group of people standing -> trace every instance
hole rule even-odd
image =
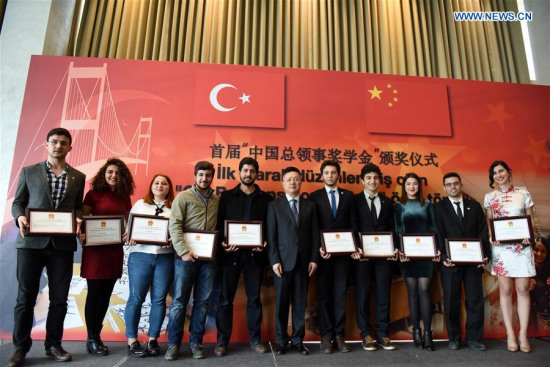
[[[123,238],[129,246],[128,269],[130,291],[125,312],[126,333],[129,355],[140,357],[160,355],[157,339],[165,316],[167,293],[174,284],[168,324],[168,346],[163,358],[174,361],[179,356],[187,308],[192,292],[193,304],[189,324],[189,347],[193,357],[199,359],[206,356],[202,345],[208,308],[216,273],[221,281],[221,292],[216,313],[217,339],[214,354],[220,357],[227,354],[233,326],[233,304],[239,279],[243,273],[247,302],[246,320],[251,348],[260,354],[270,351],[261,336],[262,308],[260,293],[267,265],[271,265],[276,296],[276,336],[274,351],[281,356],[290,348],[303,355],[309,355],[309,349],[303,344],[309,280],[317,272],[318,318],[322,353],[349,352],[350,348],[345,340],[346,294],[349,275],[355,276],[356,316],[363,349],[370,351],[380,348],[391,350],[396,348],[388,337],[390,294],[394,265],[397,260],[406,285],[414,346],[434,351],[431,327],[432,311],[431,284],[436,262],[440,264],[450,350],[462,347],[460,317],[462,284],[465,290],[467,318],[465,344],[477,350],[487,349],[482,342],[484,315],[482,283],[483,265],[459,265],[452,262],[445,250],[445,238],[478,238],[483,242],[486,265],[491,257],[491,273],[498,278],[502,311],[508,337],[508,351],[530,351],[527,333],[529,314],[529,278],[536,275],[529,238],[518,244],[502,245],[489,236],[486,217],[480,204],[463,192],[460,176],[452,171],[443,177],[443,187],[448,196],[435,206],[422,195],[422,179],[413,172],[403,176],[401,201],[394,203],[379,191],[382,174],[378,166],[369,163],[360,170],[363,189],[357,194],[339,187],[340,164],[332,159],[322,162],[321,170],[324,186],[307,197],[301,194],[301,172],[293,166],[282,170],[283,195],[275,199],[255,183],[260,166],[254,158],[246,157],[239,162],[239,184],[217,196],[211,187],[215,170],[211,162],[201,161],[194,166],[194,186],[176,195],[170,177],[160,173],[153,176],[147,194],[132,206],[130,198],[136,186],[127,165],[118,158],[110,158],[91,181],[91,188],[83,200],[85,176],[67,164],[65,158],[72,148],[71,134],[61,127],[48,132],[45,144],[48,160],[22,169],[11,212],[20,231],[16,242],[18,290],[13,337],[14,349],[8,361],[8,366],[21,366],[30,347],[33,312],[43,268],[47,269],[50,291],[50,305],[46,327],[45,354],[57,361],[70,361],[72,357],[61,345],[76,239],[69,237],[25,237],[25,229],[29,224],[25,212],[26,208],[74,209],[80,241],[83,245],[81,276],[87,280],[88,290],[85,308],[85,320],[88,333],[86,348],[90,354],[102,356],[110,352],[99,336],[116,280],[121,276],[124,256],[122,245],[86,246],[86,239],[79,229],[82,215],[123,215],[126,219],[130,213],[169,217],[170,241],[164,246],[145,245]],[[435,233],[438,249],[437,256],[430,260],[410,259],[396,247],[394,255],[387,258],[366,258],[361,249],[349,256],[338,256],[324,252],[320,244],[320,230],[347,229],[356,232],[392,232],[396,235],[410,233]],[[511,169],[502,160],[492,163],[489,173],[490,185],[499,187],[486,195],[484,205],[487,218],[533,214],[533,202],[527,190],[512,185]],[[251,249],[243,249],[226,243],[225,220],[263,221],[264,245]],[[219,250],[214,262],[200,259],[186,239],[185,232],[194,230],[219,231]],[[142,305],[150,290],[152,304],[149,319],[148,342],[142,345],[138,340],[138,326]],[[520,327],[518,340],[512,323],[512,291],[516,289]],[[371,325],[370,294],[375,293],[375,324]],[[290,305],[292,309],[292,332],[288,333]]]

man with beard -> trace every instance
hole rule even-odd
[[[169,314],[168,333],[168,347],[164,360],[174,360],[178,358],[183,332],[186,310],[193,289],[193,306],[189,326],[189,345],[193,358],[200,359],[205,358],[205,353],[202,345],[207,315],[208,303],[212,291],[215,274],[215,263],[198,259],[198,255],[194,253],[185,237],[184,232],[199,230],[212,231],[216,229],[219,197],[215,195],[211,186],[215,170],[211,162],[199,161],[195,166],[194,172],[195,184],[190,188],[178,194],[172,204],[171,214],[169,224],[169,230],[172,240],[174,249],[177,255],[174,261],[174,280],[173,284],[174,292],[173,299]]]
[[[216,356],[220,357],[227,354],[227,347],[231,337],[233,322],[233,304],[241,272],[244,278],[244,284],[247,297],[247,324],[251,349],[259,353],[266,353],[268,349],[261,339],[262,309],[260,294],[267,258],[264,249],[268,242],[263,241],[263,246],[251,249],[238,248],[234,245],[230,246],[226,243],[225,220],[252,221],[262,221],[264,235],[265,231],[268,204],[273,199],[270,195],[260,189],[255,183],[259,167],[258,162],[249,156],[241,160],[239,164],[239,175],[241,183],[234,188],[221,194],[217,220],[218,224],[219,238],[224,252],[219,253],[222,288],[216,318],[217,330],[217,345],[214,351]]]
[[[328,354],[333,352],[333,343],[340,352],[345,353],[351,351],[345,340],[345,329],[346,297],[348,276],[352,265],[352,259],[348,256],[332,256],[323,252],[322,247],[320,250],[322,259],[320,259],[317,273],[318,295],[318,309],[319,327],[322,339],[320,346],[321,352]],[[354,230],[356,219],[354,201],[354,194],[348,190],[338,188],[338,180],[341,170],[339,162],[335,160],[325,160],[322,164],[320,169],[325,186],[311,194],[309,199],[316,203],[320,230]]]

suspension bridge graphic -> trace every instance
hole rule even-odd
[[[105,162],[107,158],[116,157],[123,159],[135,175],[143,169],[144,175],[148,174],[153,116],[140,116],[137,126],[130,140],[126,140],[121,128],[121,122],[116,110],[107,70],[107,63],[97,67],[82,66],[78,67],[71,61],[53,96],[32,141],[15,175],[11,179],[6,206],[6,212],[4,216],[4,224],[11,219],[9,214],[18,180],[22,167],[34,163],[34,158],[29,158],[30,154],[43,146],[43,141],[45,133],[42,128],[49,115],[53,105],[64,90],[62,114],[55,119],[61,122],[59,126],[68,129],[73,137],[72,149],[67,158],[69,164],[85,174],[88,179],[92,178],[98,170]]]

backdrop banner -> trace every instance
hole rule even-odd
[[[428,199],[437,204],[444,196],[442,176],[451,170],[461,174],[465,192],[480,202],[489,190],[488,166],[495,160],[505,160],[512,169],[514,186],[527,186],[535,202],[536,226],[546,235],[550,229],[550,130],[549,117],[550,87],[540,86],[345,72],[317,71],[283,68],[42,56],[34,56],[31,60],[9,184],[8,200],[3,218],[0,251],[1,284],[0,289],[0,338],[11,338],[13,314],[17,291],[15,238],[18,231],[10,212],[20,172],[23,167],[47,159],[44,143],[48,130],[60,126],[69,129],[73,136],[73,148],[67,162],[86,174],[88,182],[109,157],[121,157],[130,167],[138,188],[132,202],[144,197],[153,174],[162,172],[170,176],[178,192],[193,185],[193,166],[199,160],[211,161],[216,169],[213,187],[218,194],[239,183],[238,162],[247,155],[259,160],[260,168],[257,184],[276,198],[284,194],[281,182],[281,169],[292,164],[302,171],[304,197],[322,186],[320,166],[324,159],[337,159],[343,167],[339,186],[356,192],[361,192],[360,169],[368,161],[380,165],[383,175],[381,189],[387,197],[397,202],[403,175],[412,171],[420,175]],[[531,282],[532,308],[529,335],[550,336],[550,259],[547,240],[537,243],[536,259],[537,275]],[[84,305],[87,292],[86,281],[80,277],[80,250],[75,254],[74,275],[70,290],[64,339],[85,340]],[[409,320],[405,284],[396,272],[392,285],[390,336],[394,339],[410,339],[412,327]],[[115,287],[102,336],[107,340],[124,340],[124,312],[128,294],[127,268]],[[486,270],[484,278],[485,294],[485,337],[505,337],[499,302],[497,281]],[[264,311],[263,338],[275,340],[275,295],[271,269],[266,269],[267,276],[262,289]],[[241,283],[235,301],[233,342],[247,342],[246,317],[246,297]],[[47,276],[44,272],[35,311],[34,338],[44,338],[48,299]],[[441,286],[437,272],[433,286],[434,315],[433,326],[435,338],[446,338]],[[319,340],[315,276],[310,284],[306,339]],[[351,277],[347,297],[346,339],[360,339],[355,322],[355,283],[362,280]],[[219,291],[217,282],[210,304],[205,342],[216,341],[215,313]],[[146,333],[150,302],[149,297],[144,304],[139,330]],[[166,318],[161,340],[165,342]]]

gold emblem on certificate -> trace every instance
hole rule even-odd
[[[393,232],[361,232],[361,242],[362,246],[363,256],[368,258],[372,257],[373,258],[379,257],[386,258],[395,256],[394,252],[395,248],[393,238]]]
[[[52,209],[32,208],[26,208],[25,215],[29,221],[29,226],[26,230],[26,235],[30,237],[35,236],[76,236],[76,230],[74,214],[73,210]]]
[[[197,230],[193,231],[184,232],[184,237],[187,243],[191,249],[198,257],[198,259],[208,261],[214,261],[215,257],[216,247],[218,235],[218,231],[201,231]]]
[[[493,241],[497,241],[503,243],[519,243],[526,239],[530,239],[533,244],[534,240],[533,228],[530,216],[512,216],[514,217],[498,218],[491,218],[490,221],[491,233]]]
[[[247,221],[225,220],[225,224],[226,242],[228,246],[235,246],[241,248],[248,248],[263,247],[263,238],[262,231],[263,221]]]
[[[400,234],[402,251],[406,257],[413,259],[430,259],[436,257],[437,253],[435,241],[435,235],[430,233],[421,233],[417,234]]]
[[[447,255],[453,263],[465,265],[478,265],[483,263],[484,256],[481,239],[456,239],[450,238],[445,240],[446,243]]]
[[[351,254],[357,251],[357,247],[353,231],[343,229],[345,230],[325,230],[321,231],[322,247],[324,252],[328,254],[337,255],[344,255]]]
[[[168,226],[169,218],[157,216],[134,214],[130,214],[129,220],[128,239],[136,241],[139,244],[146,244],[163,246],[168,244],[169,236]]]
[[[124,216],[83,216],[83,227],[86,238],[86,246],[109,245],[121,245],[124,226]]]

